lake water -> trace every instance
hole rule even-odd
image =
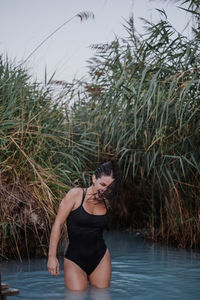
[[[124,231],[118,232],[106,232],[104,236],[108,247],[111,253],[113,270],[110,288],[106,290],[90,288],[84,292],[70,292],[64,286],[63,260],[60,258],[61,270],[60,275],[56,277],[51,276],[47,271],[46,267],[47,259],[38,259],[24,260],[22,263],[10,260],[7,263],[1,264],[2,281],[10,284],[12,288],[16,288],[20,290],[20,295],[6,298],[11,300],[26,299],[35,300],[39,299],[58,300],[138,300],[171,300],[175,299],[184,300],[200,300],[200,252],[196,251],[179,249],[171,247],[163,246],[145,241],[138,235]]]

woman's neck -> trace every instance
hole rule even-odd
[[[91,186],[87,188],[87,192],[85,200],[91,202],[93,202],[94,204],[98,204],[101,202],[95,197],[97,193],[94,191],[94,187],[92,186]]]

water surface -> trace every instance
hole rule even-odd
[[[61,271],[59,277],[53,277],[46,270],[47,259],[37,259],[25,260],[21,263],[16,261],[9,260],[7,263],[1,264],[2,280],[21,291],[19,295],[8,298],[12,300],[25,299],[35,300],[39,299],[58,300],[130,300],[171,300],[175,299],[188,300],[200,300],[200,252],[192,250],[186,250],[154,244],[145,241],[139,236],[134,233],[130,233],[126,231],[120,232],[106,232],[104,236],[112,258],[112,275],[111,284],[109,289],[97,289],[89,287],[88,291],[82,292],[70,292],[64,286],[63,258],[59,259]]]

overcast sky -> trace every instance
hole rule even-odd
[[[128,0],[25,0],[0,0],[0,54],[8,55],[9,58],[16,59],[17,63],[25,60],[35,47],[59,26],[75,15],[83,11],[90,11],[94,13],[95,19],[90,19],[81,23],[79,18],[75,18],[67,24],[55,34],[31,56],[27,64],[35,78],[41,81],[44,79],[45,66],[49,77],[56,71],[54,79],[61,80],[71,81],[74,77],[79,78],[87,73],[87,60],[92,57],[94,52],[88,47],[92,44],[111,42],[116,36],[123,37],[127,36],[123,25],[132,13],[133,14],[137,31],[142,32],[142,24],[140,17],[155,21],[158,19],[158,13],[155,8],[164,8],[167,13],[169,21],[175,26],[178,31],[182,32],[188,20],[186,13],[177,8],[177,4],[169,4],[168,1]],[[185,34],[189,34],[186,29]]]

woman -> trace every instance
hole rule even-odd
[[[50,239],[48,265],[47,263],[48,271],[53,275],[59,275],[59,264],[56,256],[56,252],[62,226],[67,218],[67,224],[69,243],[64,260],[64,274],[66,287],[71,290],[84,290],[88,287],[88,282],[93,286],[100,288],[108,288],[111,276],[111,263],[110,254],[105,244],[103,237],[103,230],[107,227],[108,217],[107,210],[110,205],[110,200],[119,187],[118,176],[118,172],[112,162],[106,162],[100,166],[92,177],[92,184],[88,189],[74,188],[69,191],[63,199],[60,204],[56,218],[52,228]]]

